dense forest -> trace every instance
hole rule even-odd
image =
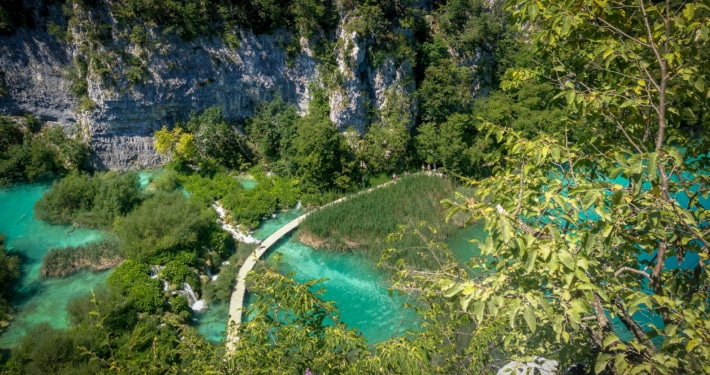
[[[39,324],[4,359],[0,370],[10,373],[305,373],[325,373],[493,374],[512,359],[550,358],[559,362],[559,373],[632,374],[710,373],[710,268],[710,234],[708,230],[710,86],[706,86],[710,69],[710,5],[705,1],[510,1],[304,0],[194,1],[74,0],[65,2],[41,1],[29,7],[17,1],[0,1],[0,32],[42,26],[32,20],[63,3],[63,13],[45,24],[58,40],[81,37],[87,52],[120,34],[127,45],[157,43],[152,28],[185,39],[216,37],[239,49],[239,30],[269,33],[286,30],[285,49],[299,50],[299,37],[311,42],[324,76],[335,79],[315,88],[305,115],[279,97],[259,105],[254,116],[239,123],[229,122],[215,106],[155,132],[155,149],[171,158],[163,175],[142,191],[134,173],[82,172],[88,149],[79,140],[29,118],[0,118],[0,185],[64,175],[36,205],[36,217],[55,223],[104,229],[117,239],[103,251],[125,260],[113,270],[105,288],[69,303],[70,328],[63,331]],[[390,274],[392,293],[406,293],[422,320],[421,329],[371,346],[339,320],[338,307],[319,298],[318,280],[301,285],[264,263],[250,276],[248,288],[254,297],[233,352],[206,342],[190,324],[191,311],[186,297],[164,293],[160,278],[173,290],[186,282],[209,299],[228,300],[235,272],[254,246],[237,243],[217,225],[212,205],[218,201],[229,211],[229,220],[247,231],[273,213],[299,203],[314,206],[419,170],[433,170],[458,184],[418,175],[377,196],[351,201],[338,210],[312,216],[301,235],[328,248],[346,252],[351,243],[363,244]],[[376,65],[388,56],[414,67],[416,117],[405,116],[409,99],[390,92],[389,104],[372,114],[367,132],[337,131],[329,116],[327,92],[338,78],[334,67],[335,29],[346,16],[368,42],[368,62]],[[450,257],[420,260],[423,254],[442,254],[445,223],[424,226],[434,210],[455,224],[483,221],[488,236],[465,268]],[[124,58],[118,45],[74,60],[72,91],[86,108],[91,106],[84,78],[90,73],[112,81],[116,73],[140,82],[142,61],[132,60],[130,70],[114,73],[111,63]],[[8,305],[8,288],[18,276],[18,259],[0,250],[1,304]],[[83,258],[101,259],[97,249],[85,248],[51,260],[62,267]],[[399,227],[374,226],[359,214],[406,216]],[[409,194],[425,197],[405,209],[387,204]],[[204,268],[218,270],[229,276],[207,284],[200,281]],[[257,180],[257,187],[246,191],[234,177],[245,172]],[[110,13],[117,22],[99,22]],[[0,306],[0,318],[12,310]],[[159,264],[159,278],[150,278]],[[492,60],[475,60],[486,53]]]

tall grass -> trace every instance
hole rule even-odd
[[[92,271],[98,271],[115,267],[121,263],[124,259],[119,255],[118,242],[113,239],[83,245],[64,248],[56,248],[50,249],[43,259],[39,274],[44,278],[55,277],[64,277],[83,269],[88,269]]]
[[[402,177],[398,182],[354,197],[335,205],[317,211],[308,216],[300,225],[298,236],[301,241],[319,248],[341,251],[352,251],[361,253],[373,262],[377,262],[386,249],[392,247],[405,250],[398,253],[409,263],[426,267],[433,266],[435,261],[428,253],[424,252],[422,239],[411,232],[422,224],[435,230],[444,236],[454,231],[454,226],[445,223],[445,212],[439,201],[454,196],[455,188],[453,183],[434,176],[416,174]],[[386,243],[388,235],[399,231],[401,225],[407,226],[410,230],[406,231],[401,240],[394,243]]]

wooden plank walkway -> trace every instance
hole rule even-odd
[[[259,247],[250,255],[241,267],[237,276],[237,281],[232,294],[230,300],[226,347],[229,352],[233,352],[235,348],[235,343],[239,341],[238,328],[241,323],[242,319],[244,298],[246,289],[245,279],[248,274],[267,250],[282,238],[297,227],[308,215],[316,211],[336,204],[359,195],[368,193],[376,189],[387,186],[397,181],[390,181],[352,195],[343,197],[320,207],[316,210],[302,215],[283,226],[261,243]]]

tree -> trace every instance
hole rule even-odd
[[[707,230],[709,141],[692,136],[708,126],[696,121],[706,115],[709,93],[704,84],[708,61],[702,56],[707,48],[710,9],[706,4],[646,1],[594,2],[568,1],[522,1],[508,4],[518,24],[526,27],[537,53],[557,63],[552,66],[508,71],[506,87],[514,87],[525,79],[551,79],[561,90],[559,96],[567,100],[567,127],[590,127],[591,136],[577,139],[542,134],[531,141],[509,129],[485,123],[480,128],[501,143],[504,152],[492,177],[473,182],[476,191],[463,201],[449,202],[454,212],[464,210],[475,220],[484,220],[489,236],[480,246],[482,256],[472,261],[479,273],[463,283],[447,276],[439,279],[440,289],[457,300],[464,311],[473,316],[478,327],[485,328],[503,321],[510,326],[502,345],[515,356],[552,355],[569,364],[586,359],[596,373],[697,373],[710,371],[710,307],[708,300],[710,269],[706,268],[710,247]],[[694,100],[701,105],[683,105]]]
[[[323,93],[317,93],[315,98],[311,102],[309,106],[309,114],[298,121],[296,135],[293,143],[294,151],[294,160],[297,167],[297,173],[305,184],[309,185],[312,189],[321,191],[331,188],[348,189],[351,185],[349,170],[353,169],[348,146],[328,116],[329,108],[327,101]]]

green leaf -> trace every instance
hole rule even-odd
[[[684,17],[689,21],[692,20],[693,17],[695,12],[695,5],[692,3],[688,3],[690,4],[686,4],[686,5],[682,12]]]
[[[538,251],[539,250],[535,249],[528,253],[528,258],[526,270],[526,273],[529,273],[533,271],[538,252]]]
[[[507,218],[503,217],[502,216],[500,223],[500,228],[502,237],[504,242],[506,243],[510,240],[511,236],[512,229],[509,222],[508,222]]]
[[[600,192],[597,190],[589,190],[584,196],[582,200],[582,208],[585,210],[589,209],[599,196]]]
[[[647,166],[647,172],[649,176],[649,177],[654,178],[657,176],[657,162],[658,154],[655,152],[653,152],[648,155]]]
[[[628,364],[626,361],[624,353],[619,353],[615,355],[614,365],[616,370],[618,374],[621,374],[625,373],[626,369],[628,368]]]
[[[528,11],[530,19],[530,21],[534,21],[536,18],[538,14],[539,9],[537,4],[535,3],[533,3],[528,5]]]
[[[605,348],[609,347],[612,344],[620,341],[620,340],[616,335],[612,334],[608,336],[603,340],[603,344],[602,347]]]
[[[705,86],[704,81],[702,78],[698,78],[700,79],[696,80],[694,85],[695,87],[698,91],[703,92],[705,91]]]
[[[696,338],[694,338],[689,341],[686,347],[686,351],[689,352],[691,352],[702,343],[702,341]]]
[[[562,263],[566,267],[571,270],[575,270],[575,262],[573,256],[566,250],[561,250],[559,253],[559,259]]]
[[[461,284],[455,284],[454,286],[445,291],[444,296],[445,294],[445,297],[449,298],[459,293],[465,287]]]
[[[509,319],[511,328],[514,328],[515,324],[515,318],[520,307],[521,301],[521,300],[516,298],[509,302]]]
[[[479,301],[474,304],[473,311],[475,317],[478,324],[482,323],[483,319],[485,304],[483,301]]]
[[[534,311],[530,305],[526,305],[525,307],[523,316],[529,328],[532,332],[533,333],[535,333],[536,327],[536,318],[534,312]]]
[[[606,368],[607,364],[611,358],[611,354],[602,354],[597,357],[597,359],[595,363],[595,374],[599,374],[603,372],[604,372],[605,368]]]

